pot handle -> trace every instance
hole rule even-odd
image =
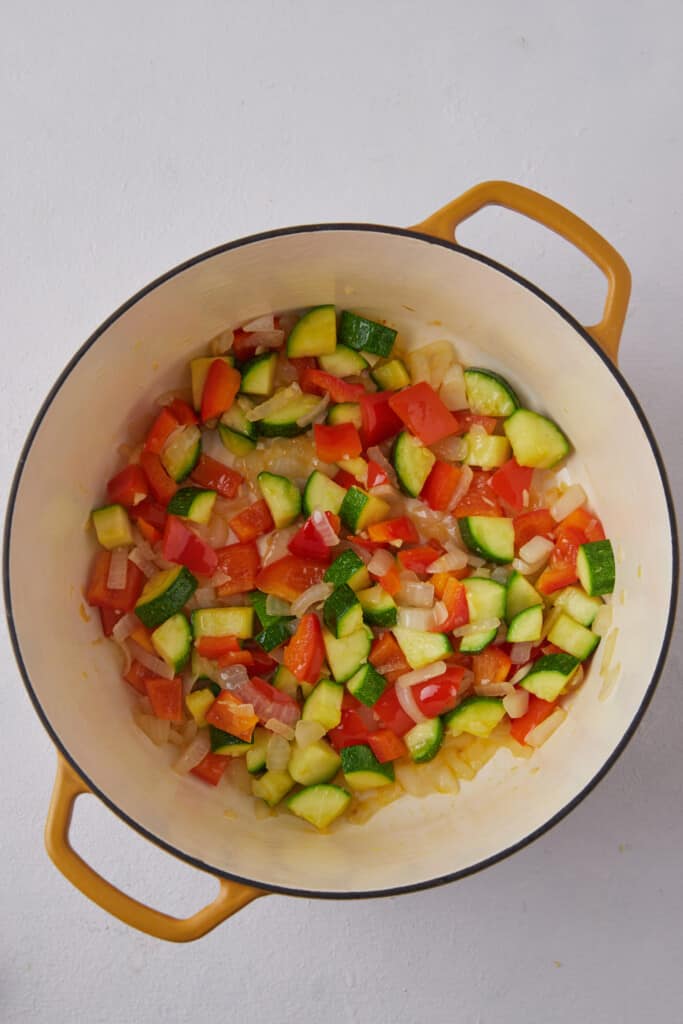
[[[631,276],[627,265],[618,252],[596,231],[576,215],[551,199],[523,186],[505,181],[486,181],[475,186],[437,211],[411,229],[450,241],[454,240],[456,226],[490,204],[500,206],[528,217],[560,235],[579,249],[603,272],[609,284],[602,320],[597,324],[586,328],[606,355],[615,363],[631,291]]]
[[[220,889],[215,901],[188,918],[181,919],[170,916],[147,906],[122,892],[95,872],[73,849],[69,841],[69,828],[75,801],[79,796],[90,792],[87,786],[64,759],[58,754],[57,773],[45,829],[45,842],[48,854],[59,871],[86,896],[106,911],[130,926],[157,938],[175,942],[188,942],[202,937],[248,903],[266,893],[262,890],[220,878]]]

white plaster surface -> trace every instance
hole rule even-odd
[[[586,218],[620,249],[633,270],[634,290],[620,361],[659,438],[679,506],[683,501],[681,282],[683,278],[681,5],[677,2],[510,3],[306,2],[37,2],[3,0],[0,36],[0,396],[0,496],[4,504],[19,447],[44,396],[71,353],[106,316],[139,287],[178,261],[231,238],[276,226],[340,219],[411,224],[480,179],[503,176],[545,191]],[[197,945],[174,948],[133,932],[88,902],[56,873],[43,850],[42,833],[56,757],[26,697],[4,633],[0,634],[2,767],[0,793],[0,1020],[63,1023],[217,1020],[462,1024],[534,1021],[603,1024],[683,1020],[681,685],[683,646],[679,631],[654,701],[632,744],[611,773],[574,813],[530,848],[477,876],[437,890],[380,901],[333,903],[272,897],[258,901]],[[134,894],[172,913],[189,913],[212,895],[215,883],[142,841],[93,799],[81,801],[74,827],[75,844],[98,868]],[[595,271],[565,245],[507,214],[486,213],[462,230],[462,241],[500,258],[534,279],[586,322],[595,320],[604,286]],[[624,497],[637,508],[637,486],[624,452]],[[33,566],[32,585],[40,586],[40,566]]]

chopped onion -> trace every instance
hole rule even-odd
[[[487,632],[496,629],[500,626],[500,619],[496,618],[483,620],[463,626],[453,630],[453,636],[458,637],[463,637],[475,634],[481,632]]]
[[[550,512],[553,519],[558,522],[570,515],[576,510],[585,504],[587,500],[587,496],[583,488],[580,484],[574,484],[569,486],[559,499],[551,505]]]
[[[313,585],[299,595],[291,605],[291,614],[299,618],[311,607],[315,604],[326,600],[333,591],[333,587],[329,584],[325,583],[319,583]]]
[[[290,402],[301,395],[301,390],[297,382],[292,384],[278,392],[276,392],[273,396],[246,413],[246,417],[251,423],[265,418],[285,407]]]
[[[361,545],[351,543],[347,546],[356,553],[367,566],[372,559],[373,555],[367,548]]]
[[[427,720],[427,717],[420,710],[416,702],[410,686],[396,686],[395,692],[400,705],[405,712],[416,724]]]
[[[399,485],[394,468],[378,446],[368,447],[367,454],[368,458],[375,462],[386,474],[388,482],[395,488]]]
[[[318,722],[301,720],[296,724],[295,731],[295,737],[297,745],[303,749],[322,738],[326,731],[325,727]]]
[[[220,668],[216,675],[216,680],[222,688],[231,691],[236,689],[248,681],[249,676],[246,667],[240,664]]]
[[[158,570],[153,561],[149,557],[148,558],[138,545],[130,551],[128,558],[132,562],[139,568],[144,575],[148,578],[155,574]]]
[[[438,459],[444,460],[450,462],[461,462],[467,454],[467,443],[463,437],[452,435],[429,445],[430,449]]]
[[[262,564],[264,568],[276,561],[288,555],[288,545],[298,531],[298,526],[290,527],[273,531],[265,540],[265,544],[262,554]]]
[[[448,507],[447,511],[452,512],[468,492],[474,477],[472,467],[464,465],[462,467],[459,480]]]
[[[523,689],[518,689],[503,697],[503,707],[510,718],[514,720],[525,715],[528,709],[529,699],[529,692]]]
[[[291,754],[291,750],[289,742],[281,735],[274,731],[268,742],[266,752],[266,766],[269,771],[284,771],[288,766]]]
[[[520,642],[511,644],[509,655],[512,665],[520,665],[528,661],[532,650],[533,644],[529,642]]]
[[[592,624],[592,631],[598,636],[603,637],[607,634],[612,625],[613,611],[611,605],[604,604],[598,611]]]
[[[112,636],[115,641],[120,644],[124,643],[135,629],[140,625],[140,621],[134,613],[130,612],[123,616],[114,626],[112,632]]]
[[[250,333],[274,330],[274,316],[271,312],[270,314],[265,314],[255,318],[242,326],[242,330],[247,333]],[[284,331],[280,332],[284,335]]]
[[[327,547],[333,547],[339,543],[339,537],[333,528],[324,512],[317,508],[312,511],[311,518],[317,532]]]
[[[197,532],[208,545],[215,548],[223,547],[226,543],[229,531],[229,526],[227,520],[222,516],[214,512],[207,524],[196,524],[195,528]]]
[[[108,575],[106,585],[109,590],[123,590],[126,585],[128,570],[128,549],[121,547],[112,550],[110,560]]]
[[[472,553],[468,553],[466,557],[467,559],[467,564],[473,567],[478,569],[483,567],[486,563],[485,559]]]
[[[325,394],[320,400],[318,404],[312,408],[309,412],[297,419],[297,426],[304,427],[309,425],[324,413],[329,403],[329,394]]]
[[[137,725],[148,737],[156,746],[162,746],[168,742],[171,724],[170,721],[160,719],[152,715],[139,713],[134,716]]]
[[[388,483],[378,484],[368,489],[373,496],[389,499],[390,502],[399,497],[397,490],[392,485]]]
[[[432,574],[456,571],[463,569],[468,563],[469,557],[467,553],[458,549],[448,551],[433,561],[427,568],[427,573]]]
[[[265,723],[265,728],[287,741],[291,741],[294,737],[295,733],[293,728],[287,724],[276,718],[269,718]]]
[[[398,607],[397,622],[399,627],[424,631],[432,631],[436,625],[434,613],[432,608],[417,607]]]
[[[222,570],[218,569],[211,578],[208,585],[212,588],[217,588],[230,581],[231,579],[230,575],[226,573]]]
[[[490,578],[497,582],[506,583],[508,576],[508,568],[501,566],[497,566],[492,570]]]
[[[511,565],[514,570],[525,576],[532,575],[535,571],[533,567],[529,565],[524,561],[518,558],[514,558]]]
[[[189,773],[211,750],[210,738],[208,729],[201,729],[173,765],[173,770],[182,775]]]
[[[290,604],[277,596],[269,594],[266,599],[265,608],[266,614],[272,616],[286,616],[291,614]]]
[[[525,743],[536,748],[540,747],[555,731],[566,717],[568,713],[562,708],[558,707],[552,714],[528,733],[525,738]]]
[[[211,607],[214,603],[216,599],[216,593],[213,586],[205,586],[197,589],[194,594],[197,603],[197,607]]]
[[[542,536],[536,535],[519,549],[519,556],[521,560],[531,566],[539,568],[546,562],[554,546],[553,542]]]
[[[407,582],[401,585],[401,589],[397,597],[401,603],[418,608],[427,608],[432,609],[434,602],[434,588],[432,584],[420,582]]]
[[[218,356],[228,352],[232,349],[234,341],[234,333],[232,329],[228,328],[212,338],[209,344],[211,355]]]
[[[118,645],[123,655],[124,663],[122,672],[123,676],[127,674],[131,666],[133,659],[133,657],[130,650],[129,641],[118,643],[112,632],[112,638]]]
[[[278,330],[267,331],[251,332],[252,336],[250,340],[254,344],[259,348],[268,350],[280,348],[283,343],[285,338],[284,331]]]
[[[408,687],[422,683],[442,674],[446,671],[446,665],[444,661],[437,661],[425,667],[405,673],[397,678],[396,683],[397,688]]]
[[[173,667],[169,665],[164,661],[146,650],[134,640],[129,640],[128,643],[131,654],[135,660],[157,676],[166,679],[173,679],[175,674]]]
[[[402,586],[403,586],[409,583],[416,583],[420,582],[418,574],[411,570],[403,569],[399,574],[400,581]]]
[[[479,696],[500,697],[504,697],[514,692],[514,688],[510,682],[491,682],[483,679],[481,682],[474,685],[474,693]]]
[[[433,607],[434,619],[435,625],[437,629],[447,620],[449,615],[447,607],[443,601],[436,601]]]
[[[367,565],[368,571],[373,575],[377,577],[382,577],[394,566],[394,558],[392,554],[384,549],[380,548],[373,553]]]
[[[450,411],[465,409],[468,407],[464,374],[462,366],[457,363],[453,363],[446,371],[443,377],[439,391],[439,397]]]

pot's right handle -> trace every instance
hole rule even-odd
[[[631,276],[627,265],[618,252],[596,231],[576,215],[549,198],[528,188],[507,181],[487,181],[475,186],[411,229],[450,241],[454,240],[456,227],[484,207],[491,205],[500,206],[528,217],[562,236],[580,250],[604,273],[608,283],[608,289],[602,320],[597,324],[586,328],[607,356],[616,364],[620,339],[624,323],[631,290]]]

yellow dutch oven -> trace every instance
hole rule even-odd
[[[606,773],[633,734],[659,678],[672,629],[677,581],[677,547],[671,498],[659,452],[643,411],[615,364],[630,291],[630,274],[620,255],[586,223],[556,203],[516,184],[489,182],[479,185],[411,229],[358,224],[328,224],[288,228],[238,240],[189,260],[143,289],[109,318],[80,349],[55,384],[29,433],[11,491],[4,549],[4,585],[10,633],[29,697],[58,750],[58,773],[46,830],[48,854],[64,876],[105,910],[138,929],[175,942],[196,939],[264,892],[339,899],[395,894],[453,881],[491,864],[532,841],[568,813]],[[499,369],[530,404],[555,415],[577,448],[568,468],[599,511],[617,552],[611,694],[606,696],[599,652],[563,726],[532,759],[514,763],[504,750],[457,796],[403,797],[360,827],[348,825],[324,836],[289,815],[256,820],[249,795],[205,788],[169,770],[171,752],[154,747],[134,725],[115,650],[99,640],[99,623],[78,613],[92,552],[83,525],[118,463],[117,448],[155,396],[175,386],[188,361],[220,330],[268,311],[309,306],[329,302],[377,317],[388,315],[409,344],[449,337],[463,361]],[[84,862],[69,844],[69,823],[76,796],[93,792],[133,828],[174,855],[220,878],[218,899],[187,920],[171,918],[122,894]],[[540,290],[505,267],[454,242],[457,224],[492,203],[539,221],[577,246],[607,276],[608,294],[601,323],[585,329]],[[42,567],[40,588],[26,582],[29,565]],[[228,803],[236,817],[223,814]]]

